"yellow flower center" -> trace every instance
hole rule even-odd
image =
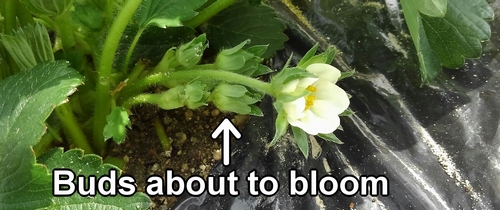
[[[317,98],[314,96],[308,95],[310,96],[307,96],[305,97],[306,101],[305,106],[305,110],[311,109],[309,108],[314,105],[314,100]]]
[[[305,110],[307,110],[311,108],[314,104],[314,99],[315,101],[316,97],[311,95],[309,95],[304,98],[306,99],[305,106]],[[316,87],[310,85],[305,89],[308,90],[310,92],[316,92]]]
[[[310,85],[305,89],[311,92],[316,92],[317,89],[315,89],[317,88],[311,85]]]

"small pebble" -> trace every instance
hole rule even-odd
[[[221,150],[219,149],[215,150],[214,150],[212,154],[213,154],[213,159],[217,161],[221,159]]]
[[[131,160],[130,159],[128,155],[125,155],[123,158],[124,162],[127,163]]]
[[[189,169],[189,167],[187,163],[183,163],[181,167],[181,169],[185,171]]]
[[[193,115],[193,113],[191,109],[189,109],[183,114],[185,115],[185,119],[188,121],[190,121],[192,119]]]
[[[215,117],[219,115],[220,113],[220,111],[216,109],[214,109],[211,113],[212,116]]]
[[[153,171],[154,172],[158,170],[159,169],[159,165],[160,164],[156,163],[152,166],[151,171]]]

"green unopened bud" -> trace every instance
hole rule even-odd
[[[213,102],[216,107],[221,110],[224,111],[234,112],[240,114],[249,114],[261,116],[262,114],[259,108],[254,105],[252,105],[260,100],[250,96],[248,90],[244,86],[240,85],[232,85],[222,83],[224,84],[220,84],[215,88],[210,96],[209,100]]]
[[[242,69],[240,68],[244,67],[245,63],[251,59],[254,58],[255,55],[242,49],[245,45],[250,43],[250,40],[247,40],[232,48],[223,50],[217,55],[215,63],[216,67],[216,68],[224,70],[232,71]]]
[[[21,0],[27,7],[30,12],[37,15],[56,16],[61,14],[71,7],[73,3],[73,0]]]
[[[165,110],[170,110],[182,107],[184,106],[184,101],[183,103],[184,95],[184,86],[178,86],[168,90],[163,92],[164,93],[151,95],[150,96],[148,100],[151,103],[157,104],[159,107]]]
[[[206,86],[200,82],[196,81],[185,86],[185,94],[184,96],[185,104],[188,108],[193,109],[206,105],[206,102],[210,94],[210,93],[205,90]]]
[[[191,109],[194,109],[199,107],[205,105],[208,98],[210,94],[205,89],[205,85],[200,82],[196,81],[183,86],[178,86],[170,89],[159,94],[146,94],[146,100],[150,103],[157,104],[161,108],[165,110],[169,110],[179,108],[185,106]]]
[[[177,61],[183,66],[187,68],[190,68],[198,64],[201,59],[202,56],[204,51],[208,46],[208,44],[206,44],[206,36],[207,35],[203,34],[199,36],[198,36],[188,43],[182,45],[177,49],[176,54]]]
[[[216,58],[215,65],[217,69],[225,70],[248,76],[257,76],[265,74],[272,72],[272,70],[266,66],[261,64],[264,59],[260,57],[266,50],[268,45],[256,45],[244,50],[243,47],[251,42],[247,40],[232,48],[221,51]]]

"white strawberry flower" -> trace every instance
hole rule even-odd
[[[299,91],[307,90],[307,94],[293,101],[283,103],[283,109],[287,115],[287,121],[293,126],[300,128],[307,133],[312,135],[323,134],[329,134],[336,130],[340,124],[340,120],[338,115],[345,111],[348,107],[350,102],[347,93],[335,84],[342,73],[336,68],[330,65],[322,63],[315,63],[310,65],[305,69],[319,78],[306,78],[293,80],[285,84],[280,92],[290,94]]]

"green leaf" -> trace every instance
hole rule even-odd
[[[450,68],[458,68],[464,65],[464,58],[476,58],[480,57],[482,49],[481,42],[488,39],[491,35],[491,31],[489,26],[485,20],[493,19],[493,11],[486,1],[482,0],[450,0],[447,2],[446,13],[443,17],[437,14],[443,11],[434,7],[434,10],[427,8],[428,6],[420,1],[410,0],[402,0],[401,3],[406,21],[416,49],[420,64],[420,69],[422,77],[422,82],[430,82],[441,70],[441,65]],[[444,5],[443,1],[434,1],[438,7]]]
[[[442,66],[449,68],[459,68],[465,64],[464,58],[480,58],[482,50],[481,41],[489,39],[491,32],[490,27],[484,19],[493,19],[493,11],[485,0],[450,0],[448,3],[448,10],[444,18],[430,17],[422,14],[423,24],[430,45],[432,49],[438,57]]]
[[[144,29],[151,25],[154,25],[162,28],[178,26],[182,26],[182,21],[190,19],[197,15],[196,9],[203,5],[207,0],[144,0],[141,5],[137,18],[140,28]]]
[[[309,150],[309,144],[308,135],[301,129],[297,127],[293,126],[292,127],[292,131],[294,135],[294,137],[298,147],[305,157],[306,158],[308,158]]]
[[[447,0],[420,0],[420,12],[426,15],[436,17],[444,17],[446,13],[447,9]]]
[[[52,51],[52,47],[47,30],[43,25],[39,24],[29,25],[15,32],[11,35],[1,35],[1,39],[2,43],[5,48],[13,58],[21,69],[21,70],[25,70],[33,68],[36,64],[45,61],[54,61],[54,56]]]
[[[30,12],[37,15],[56,16],[61,14],[71,7],[73,3],[73,0],[20,0],[21,2],[25,4]]]
[[[333,142],[339,144],[344,144],[344,142],[343,142],[337,137],[332,133],[328,134],[318,134],[318,138],[319,137],[327,141]]]
[[[102,158],[94,154],[84,155],[82,149],[74,149],[63,153],[62,148],[56,148],[39,158],[39,162],[45,165],[49,171],[63,168],[70,169],[75,173],[75,177],[81,175],[87,177],[93,174],[97,178],[101,177],[104,175],[109,176],[110,170],[116,170],[116,176],[119,177],[121,173],[121,169],[109,164],[103,164]],[[147,209],[151,203],[148,197],[142,193],[137,193],[131,197],[115,196],[104,197],[98,194],[94,197],[84,196],[80,196],[77,192],[71,196],[67,197],[52,197],[54,204],[48,208],[67,209]]]
[[[85,27],[86,28],[91,31],[97,32],[102,30],[105,25],[105,20],[104,16],[105,14],[100,10],[96,8],[86,4],[75,4],[75,9],[72,13],[73,20],[80,25]]]
[[[269,7],[262,5],[250,5],[243,3],[238,3],[229,7],[213,17],[212,17],[202,29],[207,33],[207,36],[210,41],[210,46],[218,50],[233,47],[248,39],[252,42],[244,47],[250,47],[258,45],[269,45],[262,57],[265,58],[269,58],[273,56],[277,50],[284,48],[284,43],[288,38],[283,32],[285,28],[285,25],[275,17],[274,10]]]
[[[65,101],[68,96],[76,90],[76,86],[82,84],[82,77],[74,70],[68,67],[66,62],[51,62],[37,65],[31,70],[18,73],[0,82],[0,207],[7,209],[34,209],[48,206],[52,204],[51,178],[44,167],[35,163],[35,155],[30,146],[34,145],[45,132],[43,123],[55,107]]]
[[[3,45],[9,54],[10,54],[21,70],[26,70],[30,69],[36,65],[36,61],[33,53],[28,43],[24,37],[16,35],[6,35],[0,34],[1,40]]]
[[[131,129],[131,126],[128,114],[126,110],[122,107],[115,107],[111,112],[106,118],[107,122],[106,127],[105,125],[103,133],[105,141],[106,139],[112,138],[118,144],[120,144],[125,140],[127,127]]]
[[[130,62],[130,64],[134,64],[143,58],[147,58],[148,61],[151,61],[150,65],[153,66],[160,62],[167,51],[173,47],[177,47],[184,43],[190,42],[195,36],[196,31],[188,27],[171,27],[167,28],[149,27],[142,34],[133,52]],[[126,53],[137,31],[129,28],[124,33],[120,42],[116,57],[115,68],[123,68]]]
[[[54,56],[52,51],[52,47],[48,32],[44,26],[40,24],[36,24],[34,25],[29,25],[17,31],[12,35],[2,35],[2,42],[5,47],[14,59],[18,65],[23,67],[22,70],[30,69],[38,63],[45,61],[54,61]]]

